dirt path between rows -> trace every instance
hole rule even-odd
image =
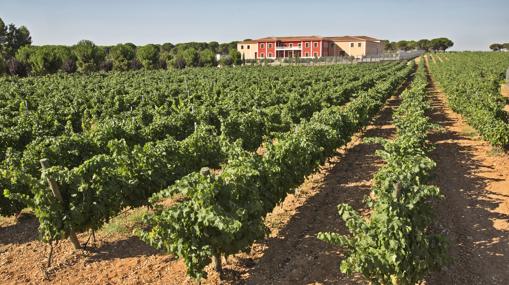
[[[431,115],[432,121],[441,125],[445,130],[441,133],[434,134],[430,138],[436,148],[432,153],[432,159],[438,163],[432,183],[439,186],[445,198],[437,204],[437,227],[443,228],[445,233],[451,244],[450,253],[453,259],[452,263],[441,271],[434,274],[427,280],[427,284],[509,284],[509,155],[502,153],[494,154],[490,145],[479,138],[474,130],[469,127],[458,114],[452,112],[446,103],[446,97],[437,87],[434,82],[430,80],[429,93],[431,94],[433,111]]]
[[[337,213],[337,205],[341,203],[347,203],[358,209],[365,212],[362,200],[370,191],[372,177],[382,164],[382,160],[374,154],[379,145],[363,144],[358,138],[342,153],[342,157],[336,157],[319,173],[311,177],[298,191],[307,193],[306,197],[297,198],[290,196],[281,206],[277,208],[269,219],[274,219],[282,213],[291,217],[284,227],[275,235],[267,239],[256,247],[260,255],[257,265],[247,271],[245,283],[252,284],[366,284],[361,278],[345,276],[339,272],[339,265],[342,255],[341,250],[317,239],[317,233],[323,231],[332,231],[347,234],[347,229]],[[399,98],[393,97],[372,124],[361,137],[369,137],[375,136],[389,138],[394,134],[395,128],[391,123],[393,110],[400,102]]]
[[[509,113],[509,83],[506,83],[501,85],[501,94],[502,96],[507,98],[506,100],[506,104],[504,108],[505,111]]]

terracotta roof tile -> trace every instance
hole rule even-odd
[[[318,40],[322,40],[345,41],[380,41],[380,40],[372,37],[366,36],[338,36],[324,37],[314,35],[310,36],[282,36],[274,37],[276,36],[265,37],[253,40],[239,42],[242,43],[253,43],[269,41],[297,41]]]
[[[330,39],[336,41],[379,41],[378,39],[366,36],[333,36],[331,37],[327,37],[327,39]]]
[[[279,41],[277,40],[284,41],[293,41],[312,40],[321,40],[325,38],[318,36],[279,36],[277,37],[266,37],[255,40],[259,42],[268,41]]]

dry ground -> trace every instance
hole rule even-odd
[[[504,109],[507,112],[509,112],[509,83],[505,84],[502,84],[501,87],[501,92],[502,96],[506,97],[507,98],[506,105]]]

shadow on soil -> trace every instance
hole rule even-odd
[[[87,259],[93,262],[93,261],[97,261],[117,259],[135,257],[140,256],[144,256],[155,255],[160,254],[160,251],[153,248],[142,241],[138,237],[132,236],[126,239],[117,240],[113,242],[106,242],[102,243],[99,247],[90,247],[86,249],[95,254],[91,256]]]
[[[442,228],[450,242],[450,254],[453,259],[452,263],[441,271],[433,274],[427,279],[427,284],[509,284],[509,235],[507,231],[497,230],[493,224],[492,219],[509,219],[508,215],[499,214],[491,211],[499,206],[499,202],[488,196],[489,192],[485,190],[490,179],[475,174],[480,168],[490,168],[474,160],[473,148],[455,143],[460,140],[468,140],[469,138],[450,131],[430,135],[430,140],[437,146],[430,156],[438,164],[432,183],[440,188],[445,198],[437,203],[437,209],[438,227]],[[430,91],[433,96],[432,104],[434,111],[431,115],[432,121],[439,124],[443,127],[451,126],[455,123],[446,115],[446,111],[437,96],[436,89],[431,86]],[[491,179],[498,182],[504,179]]]
[[[37,239],[38,235],[38,229],[39,223],[35,216],[30,215],[26,215],[21,217],[19,221],[12,225],[0,227],[0,244],[21,244],[33,241]]]

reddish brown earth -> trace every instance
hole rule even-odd
[[[182,284],[175,281],[174,275],[184,276],[185,268],[180,262],[175,262],[171,256],[162,255],[133,236],[98,236],[98,242],[95,247],[91,247],[87,250],[73,251],[71,243],[66,240],[55,244],[51,267],[46,268],[49,246],[37,240],[37,223],[35,219],[29,217],[15,224],[12,218],[2,222],[0,230],[0,284],[146,284],[150,283],[159,284]],[[86,241],[88,235],[82,234],[78,236],[81,242]]]
[[[509,98],[509,84],[502,84],[501,87],[501,92],[502,96]]]
[[[509,113],[509,83],[507,84],[502,84],[501,87],[501,92],[502,96],[503,96],[507,98],[506,105],[504,108],[505,111]]]

